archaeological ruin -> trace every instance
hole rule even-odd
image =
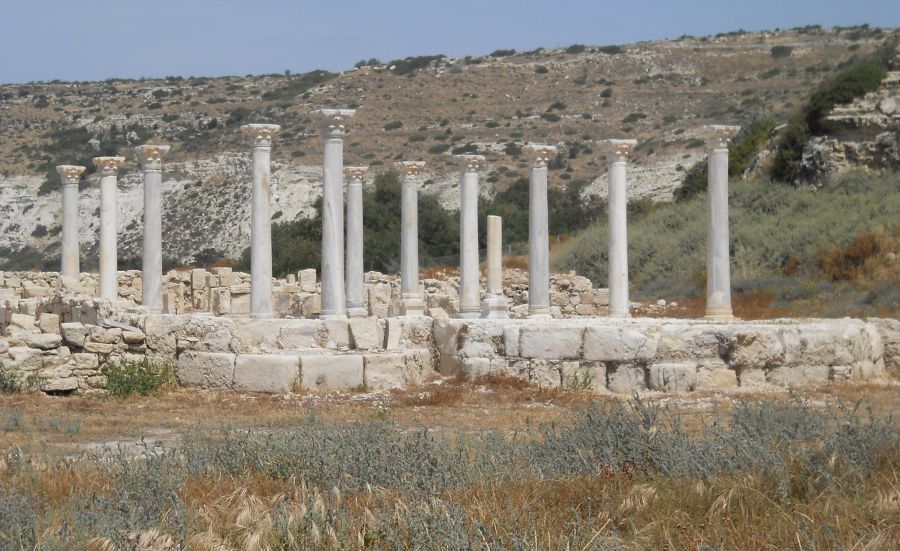
[[[180,386],[266,393],[394,388],[419,383],[436,375],[507,373],[546,387],[570,387],[625,394],[646,390],[670,392],[785,387],[867,380],[885,376],[887,366],[900,364],[900,321],[889,319],[785,319],[746,322],[732,316],[728,198],[728,144],[738,127],[707,126],[709,160],[706,317],[694,320],[633,316],[629,292],[627,224],[627,162],[636,140],[600,140],[608,162],[609,281],[603,290],[582,276],[550,273],[547,166],[556,153],[553,145],[533,144],[524,148],[530,159],[528,274],[502,267],[502,220],[496,216],[487,217],[487,252],[483,274],[478,246],[479,173],[486,166],[483,155],[461,155],[459,278],[420,278],[418,196],[423,161],[398,161],[402,196],[399,275],[363,271],[363,185],[367,167],[343,166],[343,139],[354,110],[323,109],[312,113],[321,122],[323,146],[322,270],[307,269],[280,279],[272,276],[270,154],[280,127],[274,124],[249,124],[241,127],[252,148],[251,273],[246,275],[225,267],[162,273],[161,187],[169,145],[142,145],[133,150],[143,174],[143,269],[117,272],[117,171],[124,157],[96,157],[100,187],[99,274],[79,271],[78,218],[79,185],[85,166],[57,166],[63,187],[60,272],[0,272],[0,358],[3,368],[47,393],[100,392],[105,387],[104,365],[146,358],[171,367]]]

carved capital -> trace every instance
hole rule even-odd
[[[74,165],[60,165],[56,167],[56,169],[60,176],[62,184],[76,184],[79,182],[81,174],[86,170],[86,167]]]
[[[706,142],[707,152],[724,149],[727,150],[730,143],[734,136],[740,131],[741,127],[733,125],[708,125],[703,127],[703,132],[706,138]]]
[[[423,161],[400,161],[395,163],[396,168],[402,177],[415,176],[420,174],[424,170],[425,162]]]
[[[464,154],[454,156],[461,161],[463,165],[463,170],[466,172],[476,172],[485,166],[485,158],[483,155],[465,154]]]
[[[311,112],[310,115],[319,120],[322,134],[324,138],[335,137],[342,137],[345,133],[345,121],[356,114],[356,110],[350,109],[319,109]]]
[[[533,168],[543,168],[547,167],[550,161],[556,156],[557,150],[555,146],[539,144],[527,144],[523,149]]]
[[[241,131],[250,138],[254,148],[271,148],[275,134],[280,131],[281,127],[275,124],[248,124],[240,127]]]
[[[349,180],[349,183],[362,183],[365,175],[368,169],[368,166],[348,166],[344,168],[344,173],[345,177]]]
[[[93,163],[103,177],[116,175],[122,163],[125,161],[125,157],[112,157],[109,156],[105,157],[96,157],[92,159]]]
[[[141,166],[144,171],[160,171],[162,168],[162,159],[170,150],[170,145],[142,145],[134,148],[135,159]]]
[[[625,161],[628,155],[632,153],[637,144],[637,140],[631,139],[606,139],[597,142],[609,161],[620,162]]]

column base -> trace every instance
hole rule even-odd
[[[630,312],[610,312],[607,316],[608,318],[621,319],[626,319],[631,318],[631,316]]]
[[[425,316],[425,303],[420,297],[410,297],[408,298],[402,298],[401,315],[406,316]]]
[[[354,318],[366,317],[368,313],[364,306],[348,306],[347,311],[347,317]]]
[[[487,295],[482,303],[481,314],[482,319],[508,319],[509,317],[506,297],[502,295]]]
[[[265,313],[267,312],[261,312],[257,313],[250,313],[250,317],[254,319],[269,319],[273,317],[273,315],[271,312]]]
[[[347,315],[343,313],[320,313],[319,319],[324,320],[347,320]]]
[[[729,308],[721,308],[719,309],[707,309],[705,313],[704,319],[718,321],[727,321],[735,319],[732,310]]]
[[[528,319],[552,319],[551,311],[550,311],[549,307],[529,307]]]
[[[468,310],[459,312],[453,317],[460,319],[477,319],[481,317],[481,312],[479,308],[479,310],[475,310],[468,309]]]

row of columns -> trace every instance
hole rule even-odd
[[[322,318],[331,319],[365,315],[363,275],[363,217],[362,186],[367,167],[343,167],[343,141],[346,120],[355,115],[355,110],[325,109],[312,112],[320,120],[324,139],[321,284]],[[502,224],[500,217],[487,216],[487,283],[485,298],[481,300],[478,232],[479,170],[485,166],[482,155],[458,155],[462,163],[460,187],[460,318],[507,318],[507,304],[502,287]],[[739,127],[711,125],[708,164],[707,318],[731,319],[728,211],[728,141]],[[251,316],[272,317],[272,279],[270,151],[280,126],[272,124],[250,124],[240,127],[252,142],[251,235]],[[629,317],[626,170],[627,157],[637,145],[636,140],[604,140],[599,142],[608,160],[608,229],[609,317]],[[556,146],[531,144],[524,148],[531,164],[529,188],[529,318],[550,318],[549,261],[548,163],[556,156]],[[142,302],[152,313],[162,313],[162,261],[161,202],[162,160],[169,150],[169,145],[145,145],[134,148],[135,158],[142,168],[144,189]],[[418,185],[425,163],[420,161],[398,161],[401,184],[401,294],[403,315],[425,315],[425,302],[419,287],[418,231]],[[117,298],[116,176],[124,157],[99,157],[92,159],[101,174],[100,267],[99,297],[110,300]],[[61,261],[61,275],[67,278],[79,277],[78,228],[78,184],[85,167],[64,165],[56,167],[62,182],[63,207]],[[346,235],[344,221],[344,176],[347,180]]]

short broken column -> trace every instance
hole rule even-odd
[[[346,234],[345,287],[347,316],[352,317],[364,317],[367,313],[365,306],[364,287],[364,242],[363,193],[363,181],[368,167],[357,167],[345,167],[344,172],[347,179]]]
[[[708,222],[707,249],[707,295],[705,317],[711,319],[732,319],[730,279],[730,251],[728,197],[728,141],[740,130],[740,126],[720,125],[711,125],[705,128],[711,135],[708,141]]]
[[[345,133],[344,121],[356,114],[354,109],[321,109],[310,113],[320,119],[322,135],[324,139],[323,167],[322,216],[321,285],[321,319],[337,319],[346,317],[344,262],[344,201],[343,178],[343,137]]]
[[[637,140],[623,140],[609,139],[600,142],[606,154],[608,166],[608,265],[609,317],[625,318],[630,316],[629,288],[627,250],[627,202],[626,169],[627,157],[637,144]]]
[[[419,161],[404,161],[396,163],[401,178],[401,293],[402,307],[401,314],[407,316],[420,316],[425,314],[425,304],[419,289],[418,225],[418,193],[419,177],[426,163]]]
[[[69,165],[60,165],[55,168],[60,175],[62,186],[61,262],[60,276],[77,280],[80,274],[78,227],[79,205],[79,183],[82,173],[87,169],[83,166]]]
[[[251,213],[251,265],[250,312],[251,317],[260,318],[272,318],[272,257],[271,234],[271,168],[270,153],[275,134],[282,128],[274,124],[247,124],[240,128],[250,139],[253,147],[252,160]]]
[[[149,309],[151,313],[162,313],[162,209],[161,205],[162,191],[162,160],[171,148],[167,145],[142,145],[134,148],[136,161],[142,166],[144,191],[142,287],[142,305]]]
[[[478,203],[479,193],[478,172],[479,168],[483,167],[485,158],[481,155],[458,155],[463,164],[460,187],[460,259],[459,318],[477,318],[481,316],[480,294],[480,276],[478,234]]]
[[[502,286],[503,277],[502,270],[502,220],[500,216],[488,215],[486,222],[487,237],[486,270],[487,274],[485,295],[482,305],[482,317],[486,319],[508,319],[507,301]]]
[[[107,300],[114,300],[118,297],[117,264],[117,174],[120,166],[125,161],[125,157],[117,157],[108,156],[93,158],[93,163],[100,172],[100,194],[101,200],[99,242],[99,298]]]
[[[555,146],[530,144],[524,147],[531,163],[531,170],[529,190],[529,211],[528,276],[529,318],[547,318],[551,317],[549,283],[550,278],[549,267],[549,221],[547,192],[548,164],[554,157],[557,150]]]

